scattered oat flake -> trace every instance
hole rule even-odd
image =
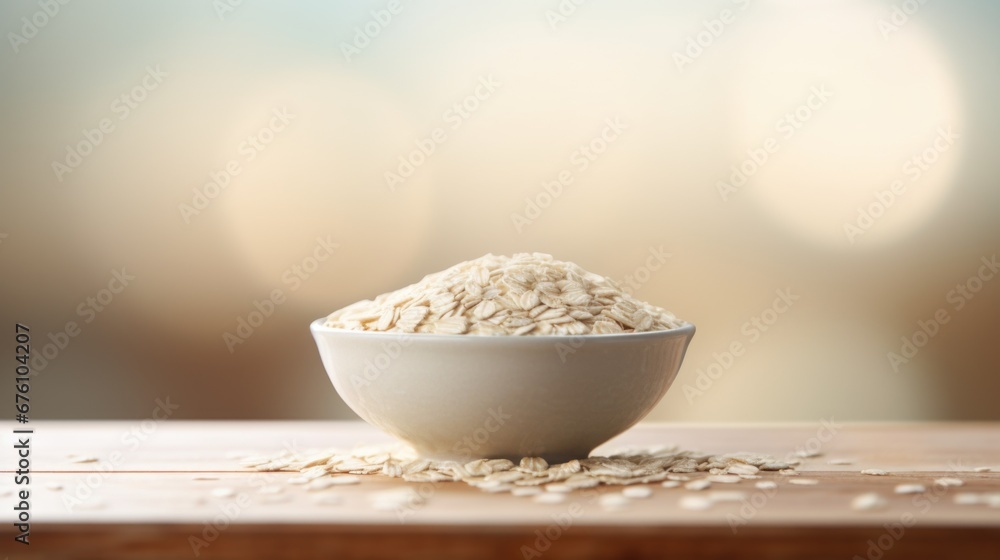
[[[287,449],[270,457],[264,456],[242,462],[246,467],[265,472],[290,471],[299,473],[284,480],[289,484],[307,485],[307,490],[347,484],[358,484],[363,476],[399,478],[411,483],[461,482],[489,493],[515,492],[519,495],[560,494],[600,486],[631,486],[659,482],[668,488],[686,484],[687,488],[695,490],[708,488],[714,480],[720,483],[736,483],[750,477],[756,477],[757,465],[778,464],[772,457],[747,453],[711,455],[696,451],[686,451],[674,446],[662,446],[654,450],[648,447],[625,449],[608,456],[594,456],[553,465],[539,457],[526,457],[519,461],[476,459],[461,462],[419,459],[413,450],[404,446],[382,444],[346,451],[333,449],[321,452],[309,451],[301,455]],[[692,481],[692,474],[701,477]],[[629,490],[641,493],[645,490]]]
[[[742,480],[740,476],[736,475],[711,475],[705,479],[711,482],[722,483],[738,483]]]
[[[212,481],[219,480],[219,476],[204,475],[201,475],[193,477],[193,480],[200,481]]]
[[[708,492],[708,498],[713,502],[739,502],[747,499],[747,493],[740,491],[713,491]]]
[[[97,462],[98,458],[93,456],[81,455],[71,455],[67,457],[71,463],[90,463]]]
[[[691,495],[685,496],[678,502],[680,507],[687,510],[700,511],[707,510],[711,508],[713,504],[712,500],[706,497],[695,495]]]
[[[319,478],[308,482],[305,487],[309,491],[318,491],[326,489],[331,487],[335,485],[332,478]]]
[[[391,501],[375,501],[371,503],[372,508],[378,511],[396,511],[404,508],[407,506],[403,503]]]
[[[964,492],[955,494],[953,498],[953,502],[958,505],[976,505],[986,503],[984,498],[980,493]]]
[[[267,505],[271,505],[285,503],[289,502],[293,500],[292,496],[288,494],[267,494],[260,498],[259,499],[260,503]]]
[[[960,479],[956,478],[944,477],[946,478],[939,478],[934,480],[934,484],[947,487],[950,486],[963,486],[964,482]]]
[[[835,458],[827,461],[828,464],[833,465],[851,465],[855,463],[854,459],[839,458]]]
[[[650,498],[653,494],[652,490],[646,486],[631,486],[623,489],[622,491],[622,495],[628,498],[639,499]]]
[[[424,498],[414,490],[408,487],[400,487],[373,493],[371,497],[373,508],[380,511],[391,511],[410,506],[419,505],[424,503]]]
[[[566,495],[561,493],[542,493],[537,495],[532,498],[534,502],[542,504],[558,504],[564,502],[566,499]]]
[[[884,470],[878,469],[865,469],[859,472],[864,475],[879,476],[885,476],[889,474],[889,472]]]
[[[794,453],[799,457],[804,458],[811,458],[820,456],[823,454],[817,450],[808,450],[802,449],[804,450],[799,450]]]
[[[334,506],[342,504],[343,500],[341,496],[334,494],[327,493],[320,496],[314,500],[314,503],[318,505],[329,506]]]
[[[808,486],[820,484],[818,479],[795,478],[795,479],[788,480],[790,484]]]
[[[872,510],[884,508],[888,504],[887,500],[877,493],[872,492],[861,494],[852,499],[851,504],[851,508],[855,510]]]
[[[236,493],[234,489],[229,487],[218,487],[211,490],[210,494],[214,497],[221,498],[226,498],[234,496]]]
[[[976,467],[973,472],[982,473],[991,472],[992,468],[990,467],[983,466],[981,467]]]
[[[105,509],[108,505],[106,501],[98,498],[87,500],[80,503],[74,505],[74,507],[83,510],[98,510]]]
[[[745,476],[751,476],[755,475],[759,472],[758,468],[752,465],[743,463],[736,463],[729,466],[727,470],[729,474]]]
[[[525,457],[520,460],[519,468],[526,471],[533,472],[541,472],[546,470],[549,466],[545,459],[538,457]]]
[[[898,494],[909,494],[922,493],[926,491],[926,486],[919,484],[900,484],[895,487],[894,492]]]
[[[755,484],[755,488],[763,490],[776,489],[778,485],[773,481],[760,481]]]
[[[542,493],[544,491],[542,489],[536,486],[526,486],[522,487],[517,487],[510,491],[513,496],[523,497],[534,496]]]
[[[706,479],[699,479],[688,482],[684,486],[686,489],[696,491],[705,490],[711,486],[711,482]]]
[[[619,509],[628,506],[632,502],[630,498],[621,493],[609,493],[600,496],[599,501],[600,506],[605,509]]]
[[[509,492],[516,488],[513,484],[506,483],[502,483],[495,486],[492,486],[488,488],[482,488],[482,490],[488,493],[502,493]]]
[[[46,484],[46,488],[50,490],[57,491],[63,490],[64,486],[62,484],[54,482],[49,482],[51,483]]]
[[[361,477],[354,475],[338,475],[330,478],[331,484],[336,485],[348,485],[359,484],[361,481]]]

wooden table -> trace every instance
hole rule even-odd
[[[2,453],[3,538],[0,555],[12,558],[428,558],[724,558],[1000,558],[1000,504],[959,505],[954,502],[955,494],[1000,491],[1000,424],[819,424],[741,425],[641,424],[602,448],[663,443],[710,452],[756,451],[784,458],[797,449],[819,450],[822,455],[802,460],[800,477],[818,479],[818,486],[789,485],[790,477],[766,472],[761,480],[777,481],[777,491],[759,491],[750,480],[715,488],[748,492],[746,501],[718,503],[704,512],[681,509],[679,499],[697,492],[653,485],[654,496],[612,512],[600,507],[594,492],[572,494],[563,504],[545,505],[509,495],[488,494],[459,483],[439,483],[423,489],[429,500],[404,518],[372,507],[371,493],[411,483],[379,476],[366,477],[361,484],[313,492],[285,483],[294,473],[255,473],[239,468],[239,454],[267,454],[286,446],[298,450],[386,442],[390,439],[364,424],[353,422],[193,422],[148,420],[144,422],[33,422],[30,546],[13,541],[13,435]],[[875,511],[852,511],[851,498],[873,490],[887,497],[889,507]],[[924,483],[929,491],[911,496],[892,493],[899,483]],[[931,482],[941,476],[960,478],[965,486],[941,488]],[[858,471],[869,467],[891,471],[891,476],[867,476]],[[73,462],[71,455],[93,456],[98,462]],[[855,460],[849,465],[829,464],[838,458]],[[975,472],[975,467],[992,467],[995,472]]]

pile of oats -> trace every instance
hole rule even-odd
[[[758,472],[790,469],[794,465],[765,455],[746,453],[712,455],[670,447],[625,450],[607,457],[595,456],[553,465],[538,457],[526,457],[515,463],[506,459],[480,459],[467,462],[437,461],[418,457],[408,448],[401,446],[377,446],[348,451],[331,450],[302,456],[287,452],[270,457],[246,458],[242,465],[261,471],[298,471],[300,475],[289,482],[310,485],[331,477],[347,479],[344,483],[358,483],[361,479],[353,475],[382,475],[399,478],[411,482],[462,482],[490,493],[510,493],[521,496],[540,494],[544,492],[561,494],[602,485],[624,485],[645,484],[663,481],[701,483],[700,489],[708,488],[712,482],[727,483],[759,478]]]
[[[622,487],[592,494],[604,510],[622,510],[635,500],[647,499],[654,495],[652,483],[658,483],[659,487],[683,491],[677,504],[681,509],[701,511],[726,503],[745,503],[753,497],[742,489],[751,486],[769,499],[780,486],[817,486],[821,481],[799,476],[777,477],[772,474],[797,475],[801,460],[791,452],[782,460],[756,453],[709,454],[667,446],[628,448],[609,454],[552,465],[540,457],[525,457],[516,462],[504,459],[479,459],[465,462],[432,460],[418,457],[412,449],[400,444],[390,444],[343,450],[312,451],[301,453],[286,451],[267,456],[243,458],[243,465],[261,471],[295,471],[286,482],[317,494],[315,504],[340,505],[343,498],[325,491],[336,486],[360,484],[369,475],[399,478],[414,484],[371,493],[372,505],[375,509],[400,512],[423,505],[429,497],[424,485],[453,482],[461,482],[486,492],[531,498],[537,504],[561,504],[576,491],[600,487]],[[879,492],[868,492],[854,496],[846,505],[859,512],[888,508],[893,495],[921,494],[930,491],[930,482],[945,489],[965,486],[965,480],[957,477],[932,478],[932,473],[927,473],[928,483],[900,483],[884,495]],[[954,493],[953,502],[958,505],[1000,508],[1000,491]],[[216,498],[235,495],[232,488],[215,488],[211,495]],[[281,486],[265,486],[259,491],[266,494],[281,493]],[[201,481],[218,477],[195,477]],[[772,471],[771,477],[763,476],[767,471]]]
[[[512,257],[487,255],[427,276],[417,283],[369,300],[361,301],[334,312],[327,319],[326,326],[351,330],[387,332],[490,335],[574,335],[627,333],[668,330],[686,324],[668,311],[641,301],[624,292],[613,280],[587,271],[573,263],[555,260],[550,255],[521,253]]]

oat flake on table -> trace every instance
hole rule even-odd
[[[542,495],[560,495],[597,486],[623,486],[668,482],[683,483],[687,490],[705,489],[711,486],[711,479],[739,482],[742,477],[726,473],[732,469],[737,472],[746,472],[749,465],[765,472],[775,462],[773,457],[746,453],[735,453],[715,455],[663,446],[652,449],[626,449],[609,456],[596,456],[550,465],[540,457],[525,457],[517,463],[504,459],[479,459],[466,462],[436,461],[417,457],[413,450],[401,445],[390,445],[376,449],[369,447],[353,451],[329,450],[299,455],[284,451],[275,455],[244,459],[243,465],[261,471],[298,471],[298,475],[289,480],[290,485],[300,483],[303,478],[313,481],[310,485],[326,487],[333,485],[358,484],[365,475],[382,475],[417,483],[462,482],[489,493],[510,493],[522,496],[530,495],[544,502],[559,498],[543,498]],[[648,490],[632,490],[627,493],[635,497],[646,494]],[[536,487],[539,491],[523,490]]]

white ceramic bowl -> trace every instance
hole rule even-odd
[[[637,423],[660,401],[675,378],[696,327],[690,324],[672,330],[632,334],[575,336],[481,336],[360,332],[327,327],[321,318],[310,325],[325,367],[339,395],[363,419],[405,442],[425,457],[440,459],[506,458],[516,460],[525,456],[542,456],[551,462],[587,457],[591,450]]]

